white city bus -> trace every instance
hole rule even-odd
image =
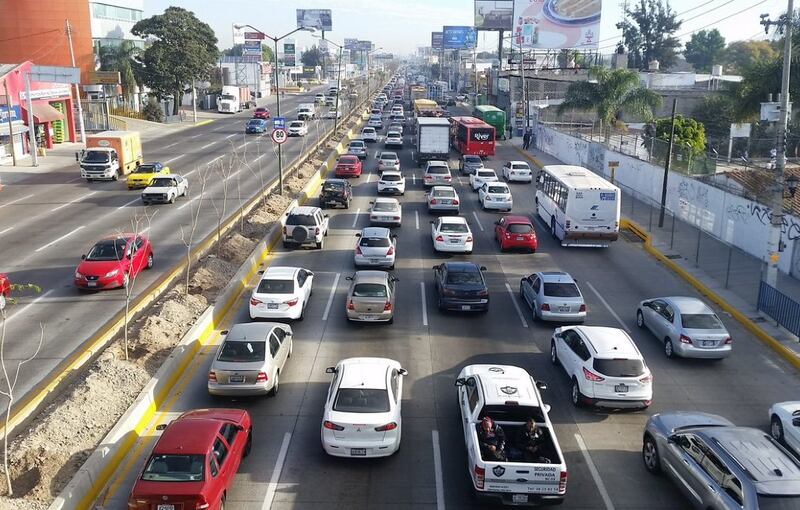
[[[618,238],[620,214],[620,189],[602,177],[583,167],[564,165],[549,165],[542,168],[537,179],[536,203],[538,214],[550,229],[553,236],[561,241],[562,246],[605,247]]]

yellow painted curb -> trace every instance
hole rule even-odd
[[[192,126],[195,127],[197,127],[211,123],[215,121],[215,119],[208,119],[196,123]]]
[[[513,147],[524,157],[534,164],[536,167],[541,168],[544,166],[539,160],[519,147],[515,145]]]

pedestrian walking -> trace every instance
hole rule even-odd
[[[530,132],[526,131],[523,136],[523,150],[528,150],[530,143]]]

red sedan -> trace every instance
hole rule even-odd
[[[129,233],[112,236],[102,239],[95,244],[87,254],[82,256],[82,261],[77,268],[74,277],[74,283],[79,289],[99,290],[123,287],[127,287],[130,279],[136,277],[142,270],[152,268],[154,264],[154,257],[151,244],[146,237]]]
[[[150,510],[161,509],[180,510],[199,509],[218,510],[222,508],[226,492],[232,484],[242,459],[250,453],[252,442],[252,428],[250,415],[246,410],[234,409],[206,409],[186,412],[166,426],[130,493],[128,505],[129,510]]]
[[[7,301],[10,296],[11,290],[11,284],[6,273],[0,273],[0,310],[4,309]]]
[[[520,248],[529,249],[534,254],[538,246],[537,237],[532,223],[527,217],[521,216],[505,216],[496,222],[495,231],[495,237],[500,246],[501,251],[512,248]]]
[[[335,169],[335,177],[339,178],[350,177],[360,178],[362,171],[362,164],[360,160],[357,156],[349,155],[344,155],[339,157]]]
[[[270,119],[271,115],[269,109],[264,107],[259,107],[255,109],[253,114],[253,118],[260,119]]]

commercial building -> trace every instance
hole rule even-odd
[[[124,40],[129,40],[139,47],[144,47],[144,41],[131,33],[132,27],[143,18],[144,0],[89,0],[91,19],[91,32],[93,44],[96,51],[99,46],[120,44]]]

